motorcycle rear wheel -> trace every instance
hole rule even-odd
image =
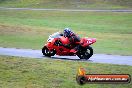
[[[93,50],[91,46],[87,46],[89,47],[84,48],[79,51],[78,51],[77,55],[80,59],[84,59],[88,60],[93,54]]]

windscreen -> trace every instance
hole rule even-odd
[[[52,38],[59,38],[60,37],[60,33],[58,32],[55,33],[49,36]]]

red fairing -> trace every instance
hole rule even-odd
[[[82,38],[80,42],[81,42],[82,46],[85,47],[90,45],[96,42],[96,38]]]
[[[66,39],[63,35],[60,39],[63,44],[69,44],[70,42],[68,38],[66,36]]]
[[[50,50],[54,49],[53,48],[53,43],[49,42],[48,43],[44,45]]]
[[[51,41],[53,42],[49,42],[45,45],[51,52],[54,48],[57,52],[56,51],[56,55],[61,55],[61,56],[65,55],[69,55],[70,51],[70,49],[68,49],[63,46],[56,46],[55,43],[58,39],[59,40],[64,44],[69,44],[69,39],[62,36],[63,37],[57,38],[55,38]]]

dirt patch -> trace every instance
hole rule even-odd
[[[39,29],[36,28],[28,27],[14,26],[10,25],[0,24],[0,34],[3,35],[1,34],[15,35],[19,35],[23,34],[28,35],[37,35],[35,34],[39,35],[43,35],[48,34],[50,33],[50,34],[56,31],[57,30],[52,30],[48,28],[37,28]]]

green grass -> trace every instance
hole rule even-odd
[[[132,55],[132,35],[131,37],[132,31],[132,27],[131,25],[132,21],[132,17],[131,13],[120,13],[100,12],[62,12],[56,11],[58,12],[52,11],[15,11],[9,10],[5,11],[1,10],[0,13],[0,46],[3,47],[11,47],[24,48],[41,49],[41,48],[46,41],[49,35],[57,31],[62,31],[64,27],[69,27],[71,28],[82,37],[93,37],[97,38],[97,41],[93,46],[95,53],[117,54],[124,55]]]
[[[21,7],[36,8],[60,8],[75,9],[130,9],[132,7],[132,3],[131,0],[104,0],[106,1],[102,0],[78,0],[80,1],[76,0],[0,0],[0,6],[7,7]]]
[[[131,88],[132,84],[132,82],[129,84],[87,84],[83,86],[78,85],[76,82],[76,76],[78,68],[81,66],[86,69],[87,73],[92,74],[128,74],[132,75],[132,66],[122,65],[100,64],[87,62],[75,61],[56,60],[49,59],[34,59],[26,58],[14,57],[4,56],[0,56],[0,87],[3,88],[12,88],[10,87],[17,88],[110,88],[114,87],[119,88]]]
[[[131,13],[109,13],[99,12],[101,13],[95,12],[69,12],[49,11],[12,11],[6,10],[8,11],[0,11],[0,22],[4,24],[5,23],[12,24],[17,26],[22,25],[42,27],[58,28],[59,29],[66,27],[71,27],[74,29],[80,31],[78,30],[82,29],[85,31],[96,32],[100,32],[121,33],[128,34],[132,33],[131,27],[132,17]]]

